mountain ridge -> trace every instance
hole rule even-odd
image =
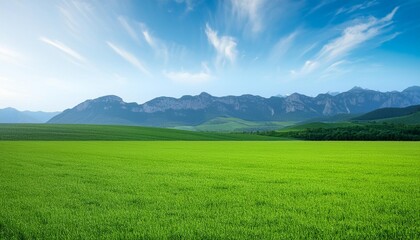
[[[31,111],[20,111],[16,109],[11,107],[7,107],[7,108],[0,109],[0,123],[44,123],[51,119],[53,117],[59,114],[61,112],[53,112]]]
[[[120,97],[113,95],[104,96],[94,99],[87,100],[70,109],[64,111],[50,120],[49,123],[72,123],[95,124],[117,124],[171,127],[181,125],[197,125],[214,118],[221,117],[230,117],[242,119],[248,121],[303,121],[314,117],[331,116],[339,114],[362,114],[379,108],[390,107],[404,107],[420,103],[420,87],[414,86],[399,92],[382,92],[355,87],[348,91],[336,95],[322,94],[312,97],[297,93],[292,94],[286,97],[274,97],[265,98],[260,96],[247,94],[239,96],[228,96],[216,97],[204,92],[194,96],[186,95],[179,98],[167,97],[158,97],[141,104],[124,102]]]

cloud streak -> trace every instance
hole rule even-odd
[[[135,57],[135,56],[124,49],[120,47],[119,47],[114,44],[110,42],[107,42],[108,46],[116,53],[125,60],[136,68],[143,73],[149,76],[151,76],[151,74],[148,70],[139,59]]]
[[[363,3],[354,5],[351,7],[347,8],[343,7],[338,9],[336,13],[336,15],[337,15],[344,13],[348,13],[346,14],[352,13],[358,10],[363,10],[369,8],[378,4],[380,4],[375,0],[371,0],[373,1],[367,1]]]
[[[75,60],[79,63],[87,63],[87,60],[81,54],[64,44],[59,41],[50,39],[45,37],[40,37],[39,40],[59,50],[64,53],[68,56]]]
[[[231,4],[231,8],[233,13],[238,19],[238,21],[246,21],[250,26],[250,28],[253,33],[257,33],[261,31],[263,27],[263,7],[267,1],[263,0],[230,0]]]
[[[216,65],[225,65],[226,61],[228,61],[233,64],[235,61],[238,53],[236,48],[237,44],[236,40],[232,37],[228,36],[221,36],[219,37],[217,32],[212,29],[209,25],[210,24],[206,24],[206,27],[205,32],[209,41],[210,45],[214,47],[217,53],[216,61]]]
[[[77,34],[84,30],[86,26],[92,24],[95,20],[94,21],[95,16],[94,7],[91,3],[84,1],[71,0],[73,1],[62,1],[58,8],[60,12],[67,27],[71,30],[73,34]]]
[[[300,11],[303,5],[303,1],[281,0],[228,0],[224,1],[220,1],[224,10],[223,20],[227,26],[227,28],[233,27],[252,37],[255,37],[262,33],[271,26],[282,27],[285,21],[289,20],[291,15],[297,11]],[[279,22],[280,18],[285,20],[283,22]]]
[[[393,17],[398,10],[398,6],[384,17],[380,19],[374,17],[370,17],[364,20],[362,19],[357,19],[356,24],[346,27],[341,34],[341,35],[323,46],[314,59],[306,61],[300,71],[294,71],[295,74],[308,74],[317,69],[332,63],[332,62],[341,60],[352,53],[355,49],[359,48],[369,41],[379,36],[384,36],[384,32],[386,32],[387,27],[391,25]],[[392,39],[395,34],[392,34],[393,37],[385,36],[385,39]]]
[[[136,32],[127,21],[124,17],[121,16],[117,18],[118,22],[120,23],[123,28],[129,35],[133,40],[138,41],[139,39]]]
[[[284,57],[287,52],[291,49],[296,38],[299,34],[299,31],[297,30],[278,40],[277,42],[272,49],[270,55],[270,59],[273,60],[278,60]]]
[[[140,23],[141,28],[141,32],[143,36],[144,40],[153,50],[158,57],[163,59],[165,63],[168,62],[169,58],[169,53],[167,45],[161,40],[160,39],[153,36],[152,35],[147,27],[145,23]]]

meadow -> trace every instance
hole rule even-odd
[[[90,140],[113,141],[154,141],[158,140],[171,141],[224,141],[228,140],[233,141],[243,141],[280,140],[283,138],[252,134],[234,133],[198,132],[182,130],[162,128],[135,126],[111,125],[64,124],[0,124],[0,140],[38,140],[49,141],[53,140],[60,141],[86,141]]]
[[[285,141],[256,142],[208,141],[35,141],[0,141],[0,238],[5,239],[251,239],[420,239],[420,142],[319,142]]]

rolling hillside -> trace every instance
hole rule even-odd
[[[328,129],[344,127],[358,126],[362,124],[359,124],[351,122],[335,122],[331,123],[319,122],[309,122],[311,123],[307,123],[294,125],[278,130],[279,132],[298,131],[309,129],[317,129],[319,128],[324,129]]]
[[[218,118],[212,119],[202,124],[195,126],[184,126],[174,127],[177,129],[197,131],[223,132],[241,132],[262,131],[267,131],[280,129],[294,124],[294,122],[258,122],[246,121],[241,119],[233,118],[220,117]]]
[[[403,108],[383,108],[375,110],[358,117],[354,118],[354,120],[376,120],[389,118],[393,118],[405,116],[420,112],[420,105],[413,105],[415,106],[411,106]]]
[[[191,140],[196,141],[210,141],[225,140],[232,141],[251,140],[255,141],[262,140],[278,140],[278,138],[255,135],[238,133],[234,134],[224,133],[211,133],[187,131],[171,129],[154,128],[148,127],[126,126],[89,125],[78,125],[74,124],[70,125],[54,124],[0,124],[0,140],[88,140],[111,140],[115,141],[130,140],[140,141],[159,140],[180,140],[187,141]]]
[[[420,125],[420,112],[417,112],[412,114],[399,117],[390,118],[382,119],[378,120],[378,122],[384,122],[396,124],[416,125]]]

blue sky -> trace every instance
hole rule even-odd
[[[205,91],[215,96],[253,94],[264,96],[285,95],[297,92],[313,96],[327,91],[345,91],[355,86],[384,91],[400,90],[413,85],[420,85],[420,22],[417,17],[420,12],[420,0],[372,0],[360,1],[326,0],[322,1],[302,0],[239,0],[207,1],[203,0],[81,1],[76,0],[64,1],[0,0],[0,108],[11,106],[23,110],[55,111],[71,107],[84,100],[110,94],[118,95],[128,102],[144,102],[158,96],[170,96],[195,95]]]

